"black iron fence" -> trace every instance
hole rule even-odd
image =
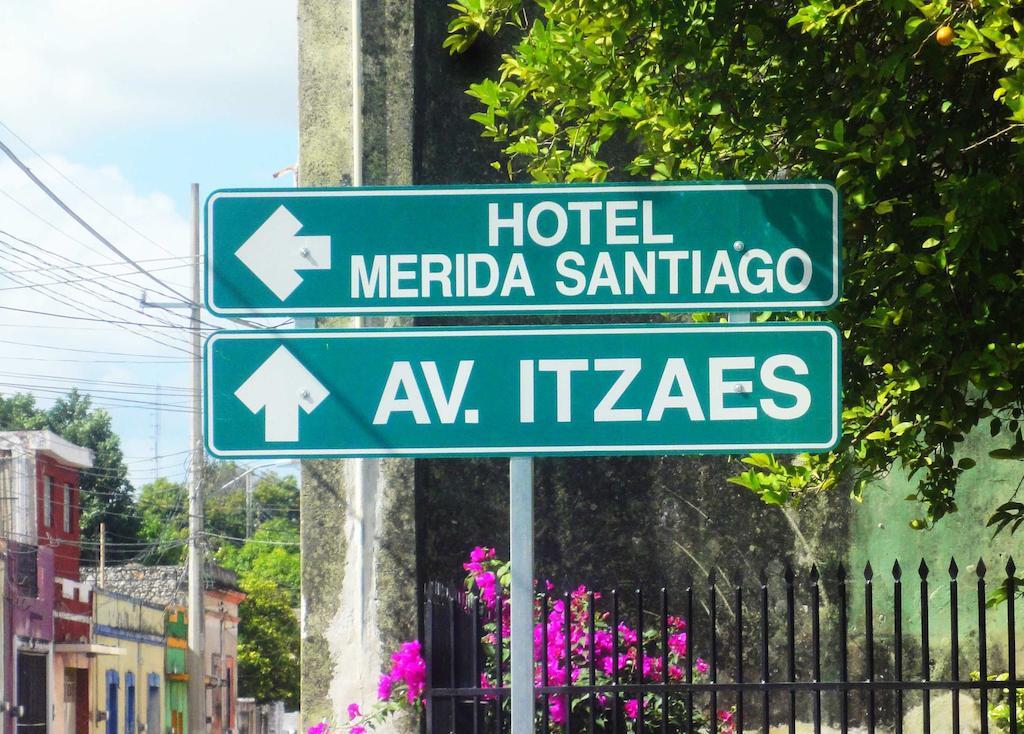
[[[1012,559],[1002,573],[989,575],[983,561],[961,572],[954,561],[937,580],[924,562],[907,575],[897,562],[882,578],[869,565],[855,579],[842,566],[822,576],[815,567],[800,575],[790,568],[754,579],[712,577],[678,590],[660,589],[652,601],[643,592],[598,594],[583,588],[566,595],[541,594],[536,599],[534,640],[538,729],[544,732],[627,734],[689,732],[851,731],[1005,731],[1024,734],[1024,682],[1018,678],[1014,567]],[[428,734],[502,734],[509,731],[508,642],[508,603],[500,592],[483,600],[433,584],[426,589],[424,612],[428,682],[426,697]],[[1004,589],[1009,600],[989,608],[986,603],[997,588]]]

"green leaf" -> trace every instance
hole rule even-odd
[[[990,458],[1001,460],[1017,460],[1024,459],[1024,445],[1018,444],[1012,447],[996,449],[989,452]]]

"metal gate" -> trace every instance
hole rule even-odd
[[[869,563],[855,578],[841,566],[822,575],[815,566],[800,575],[788,566],[779,574],[762,572],[758,578],[716,577],[647,595],[640,592],[598,594],[582,588],[566,595],[538,594],[534,614],[536,730],[545,734],[642,734],[804,731],[928,732],[999,731],[1024,734],[1024,682],[1018,673],[1020,623],[1015,611],[1015,567],[1011,559],[1002,573],[989,575],[983,561],[970,566],[963,576],[955,561],[936,579],[924,562],[907,575],[897,562],[890,572],[876,574]],[[428,682],[426,697],[428,734],[501,734],[510,730],[508,603],[502,592],[483,601],[433,584],[426,590],[424,627]],[[989,606],[990,591],[1004,591],[1009,600]]]

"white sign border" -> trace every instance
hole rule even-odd
[[[217,458],[230,459],[259,458],[383,458],[387,457],[438,458],[535,455],[544,456],[648,455],[713,453],[826,451],[835,447],[840,437],[840,386],[839,377],[840,355],[838,329],[829,322],[779,322],[745,326],[713,326],[648,324],[632,326],[577,326],[526,328],[516,327],[404,328],[291,331],[217,331],[207,339],[204,351],[204,438],[208,452]],[[218,450],[213,443],[214,402],[210,386],[213,380],[213,360],[209,358],[210,347],[218,340],[278,340],[284,342],[305,339],[396,338],[422,338],[502,335],[571,334],[626,334],[649,333],[652,327],[658,331],[677,334],[692,332],[709,333],[732,333],[786,331],[827,332],[831,342],[832,368],[831,438],[825,443],[733,444],[696,444],[517,446],[375,449],[300,449]]]
[[[418,187],[327,189],[267,189],[256,191],[217,190],[206,201],[205,252],[205,305],[216,316],[346,316],[377,315],[381,316],[475,314],[555,314],[568,312],[617,313],[645,313],[671,311],[750,311],[754,310],[791,311],[806,309],[826,309],[838,303],[840,287],[839,195],[834,185],[824,182],[779,182],[707,184],[599,185],[529,186],[446,188]],[[770,301],[734,302],[672,302],[636,305],[599,303],[516,305],[454,305],[383,307],[323,307],[222,308],[215,304],[213,241],[214,202],[222,198],[300,198],[386,196],[457,196],[474,195],[507,196],[527,194],[564,194],[568,192],[599,191],[614,193],[638,193],[642,192],[763,190],[761,189],[804,190],[826,190],[832,195],[832,293],[828,299],[786,302]]]

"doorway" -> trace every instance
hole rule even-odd
[[[46,734],[48,704],[47,655],[19,652],[17,656],[17,691],[16,695],[17,705],[23,708],[23,714],[18,717],[16,731],[20,734]]]

